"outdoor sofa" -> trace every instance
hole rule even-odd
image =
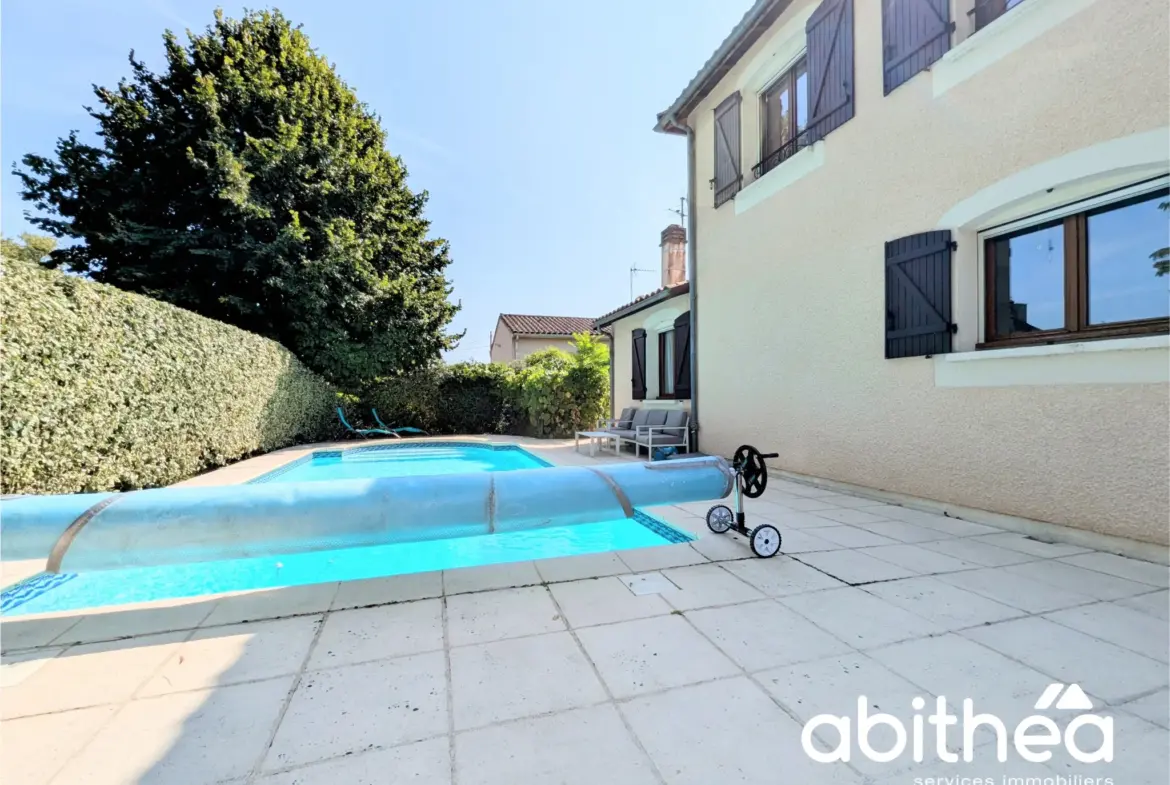
[[[616,437],[619,453],[623,444],[633,445],[636,456],[640,456],[641,449],[645,447],[649,459],[654,461],[654,449],[661,447],[674,447],[680,452],[689,452],[689,412],[682,409],[661,409],[626,407],[620,416],[605,423],[602,428]]]

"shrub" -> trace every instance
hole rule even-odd
[[[595,428],[609,408],[609,354],[606,345],[590,334],[574,335],[575,353],[569,353],[553,347],[527,356],[524,366],[515,372],[512,385],[519,406],[526,416],[537,437],[566,437],[578,430]]]
[[[5,493],[59,493],[139,488],[168,484],[256,452],[335,436],[334,390],[277,343],[153,299],[8,259],[0,279],[0,303],[4,316],[0,357],[0,485]]]
[[[498,434],[512,432],[517,414],[511,396],[510,379],[512,372],[508,366],[497,363],[486,364],[471,362],[447,366],[435,365],[401,377],[381,379],[368,387],[362,397],[366,405],[365,418],[370,418],[368,408],[376,408],[382,420],[392,427],[403,425],[418,427],[436,434]]]

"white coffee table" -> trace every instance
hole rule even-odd
[[[617,452],[617,435],[611,432],[605,431],[578,431],[575,435],[575,449],[578,453],[582,437],[588,439],[589,449],[589,453],[591,457],[596,457],[599,447],[608,441],[612,442],[611,446],[615,453]]]

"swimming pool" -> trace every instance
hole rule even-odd
[[[639,509],[630,517],[476,536],[268,556],[60,574],[42,574],[8,588],[0,596],[0,614],[6,617],[208,595],[226,592],[353,580],[619,550],[685,542],[693,538]],[[552,465],[513,445],[418,443],[353,448],[342,452],[317,452],[260,477],[251,482],[325,482],[331,479],[376,478],[546,468]]]
[[[405,442],[357,447],[344,450],[317,451],[254,479],[250,483],[293,482],[409,476],[426,476],[485,471],[509,471],[547,467],[552,465],[515,445],[502,445],[450,442]]]

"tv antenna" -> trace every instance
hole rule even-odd
[[[668,211],[673,213],[679,216],[679,225],[685,228],[686,224],[686,197],[679,197],[680,206],[678,209],[668,208]]]
[[[635,263],[629,270],[630,274],[630,300],[633,301],[634,297],[634,281],[636,273],[649,273],[658,272],[658,271],[649,269],[637,268]]]

